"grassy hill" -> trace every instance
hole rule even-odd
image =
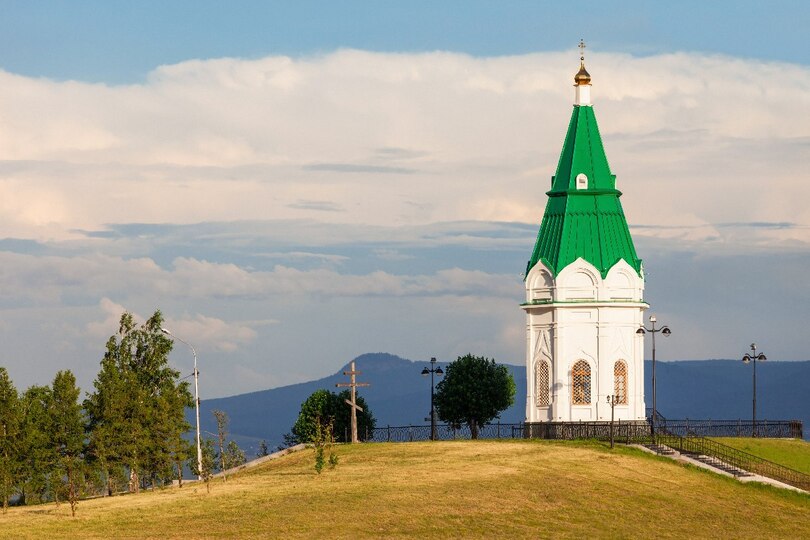
[[[384,537],[433,538],[466,537],[541,538],[546,537],[697,538],[810,538],[810,495],[736,481],[625,447],[612,450],[596,442],[509,441],[372,444],[337,447],[340,460],[337,469],[315,475],[312,450],[297,452],[228,478],[227,482],[216,479],[209,494],[203,485],[80,502],[77,519],[70,519],[68,505],[13,508],[0,519],[0,538],[99,538],[122,537],[177,538],[377,538]]]

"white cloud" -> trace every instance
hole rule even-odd
[[[510,293],[514,288],[515,277],[456,268],[442,269],[431,275],[402,275],[379,271],[362,274],[347,274],[324,268],[304,270],[277,264],[271,271],[251,270],[229,263],[216,263],[191,258],[179,257],[173,261],[171,268],[163,269],[150,259],[125,259],[101,255],[77,257],[38,256],[0,252],[0,263],[6,272],[0,271],[0,284],[16,301],[44,305],[59,305],[68,297],[80,295],[86,298],[102,297],[101,308],[109,316],[102,324],[109,328],[109,317],[127,308],[109,299],[112,294],[134,299],[143,294],[158,295],[164,298],[175,298],[215,300],[219,298],[240,297],[263,299],[276,295],[313,295],[323,297],[395,297],[432,295],[496,296]]]
[[[570,81],[577,62],[565,53],[544,53],[494,58],[477,58],[451,53],[393,54],[345,50],[317,57],[198,60],[157,68],[143,85],[120,86],[48,81],[0,72],[0,155],[7,165],[0,168],[1,224],[9,234],[33,238],[67,238],[73,229],[95,229],[106,223],[308,218],[343,223],[387,225],[459,220],[538,221],[565,130],[572,96]],[[630,221],[646,224],[682,224],[684,209],[706,224],[724,221],[747,206],[753,220],[808,222],[810,215],[800,201],[810,197],[810,183],[799,181],[810,138],[810,126],[794,119],[810,116],[810,69],[803,66],[691,54],[672,54],[641,58],[607,53],[589,55],[588,65],[594,79],[593,93],[608,153],[619,180]]]
[[[123,308],[142,316],[161,306],[174,332],[209,354],[211,375],[223,381],[220,392],[255,391],[264,380],[285,383],[326,374],[355,353],[386,349],[411,357],[451,356],[472,350],[506,360],[522,357],[521,272],[542,214],[571,110],[576,57],[558,52],[482,59],[451,53],[393,54],[345,50],[316,57],[198,60],[157,68],[143,84],[120,86],[49,81],[0,72],[0,236],[10,239],[0,253],[1,332],[9,344],[9,363],[31,381],[43,370],[31,358],[50,366],[76,365],[84,380],[92,379],[105,339],[115,331]],[[673,305],[672,318],[713,328],[711,319],[694,314],[700,301],[722,306],[712,295],[750,277],[732,275],[743,255],[800,254],[786,263],[780,283],[746,280],[740,298],[758,297],[772,314],[804,294],[799,276],[810,245],[810,184],[806,170],[810,129],[810,67],[694,54],[673,54],[641,58],[609,53],[588,55],[595,105],[605,145],[645,267],[654,271],[646,292]],[[690,264],[704,272],[692,279],[707,284],[692,296],[665,289],[674,280],[655,263],[662,260],[680,268]],[[688,356],[720,355],[734,339],[726,335],[697,339],[681,350]],[[803,320],[807,309],[795,301],[784,319]],[[715,278],[712,257],[728,257]],[[808,349],[797,337],[784,351]],[[753,325],[737,313],[723,318]],[[40,243],[15,245],[20,238]]]

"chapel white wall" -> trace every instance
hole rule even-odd
[[[526,326],[527,344],[526,361],[527,377],[526,420],[530,422],[549,421],[610,421],[610,407],[606,401],[606,396],[614,394],[614,362],[624,360],[628,368],[627,405],[616,405],[615,420],[642,420],[646,417],[643,390],[643,336],[635,333],[642,326],[644,310],[648,307],[643,301],[644,280],[623,259],[614,265],[604,279],[592,265],[580,258],[563,269],[554,280],[549,270],[539,261],[526,277]],[[585,360],[591,368],[591,404],[573,406],[571,396],[571,371],[577,360]],[[535,387],[535,364],[544,358],[550,362],[551,405],[545,407],[537,407]],[[530,304],[534,301],[545,301],[549,303]]]

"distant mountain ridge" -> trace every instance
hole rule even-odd
[[[752,414],[752,367],[737,360],[688,361],[656,362],[658,410],[666,417],[673,419],[750,419]],[[302,402],[314,391],[322,388],[335,391],[335,383],[348,381],[341,371],[348,369],[348,363],[334,374],[318,380],[223,398],[203,400],[201,404],[201,422],[203,431],[216,432],[216,424],[210,411],[218,409],[229,414],[229,434],[251,457],[255,455],[261,440],[265,440],[271,449],[282,442],[284,433],[289,432],[297,417]],[[386,353],[368,353],[355,358],[357,370],[361,371],[357,382],[367,382],[372,385],[360,391],[377,420],[377,427],[401,425],[424,425],[430,409],[430,379],[419,374],[427,362],[416,362]],[[810,403],[807,386],[810,381],[810,361],[797,362],[766,362],[757,364],[757,419],[804,420],[806,440],[810,429]],[[525,366],[507,365],[517,383],[515,403],[501,415],[501,423],[521,423],[525,416],[526,374]],[[651,362],[647,361],[645,366],[647,407],[652,406]],[[193,423],[193,412],[188,419]],[[444,368],[447,362],[439,362]]]

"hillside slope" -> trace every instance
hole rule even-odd
[[[214,484],[209,494],[202,485],[81,502],[76,520],[70,519],[68,505],[14,508],[0,518],[0,536],[12,538],[197,538],[201,537],[226,538],[553,538],[806,538],[810,537],[810,496],[779,489],[742,483],[634,450],[589,443],[538,441],[463,441],[431,443],[370,444],[337,447],[340,461],[336,469],[315,475],[311,449],[294,453]]]

